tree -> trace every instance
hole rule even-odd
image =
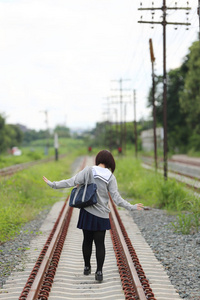
[[[69,128],[68,128],[65,126],[57,125],[54,130],[58,135],[59,137],[63,137],[66,138],[70,137],[70,132]]]
[[[3,152],[9,148],[11,148],[14,146],[18,146],[21,144],[23,137],[23,133],[17,125],[10,124],[6,124],[6,120],[4,116],[2,115],[0,115],[0,152]]]
[[[21,145],[21,144],[23,140],[23,133],[20,128],[16,125],[12,124],[8,124],[7,126],[6,124],[6,134],[9,138],[10,140],[8,144],[8,147],[11,148],[15,146],[17,146]]]
[[[195,41],[189,49],[190,51],[188,55],[187,65],[188,71],[186,75],[184,84],[184,88],[180,94],[180,104],[182,111],[186,113],[186,120],[188,127],[192,131],[195,138],[191,136],[190,140],[191,146],[194,146],[195,150],[200,150],[200,54],[199,56],[200,50],[200,46],[198,41]],[[193,140],[196,143],[193,145]],[[195,141],[198,138],[198,142]]]
[[[6,135],[5,128],[5,119],[1,114],[0,117],[0,152],[4,152],[2,151],[6,150],[6,144],[5,139]]]
[[[180,67],[169,71],[167,75],[168,84],[167,89],[167,122],[168,144],[168,148],[173,151],[177,149],[180,151],[186,151],[186,147],[187,145],[190,132],[187,128],[186,117],[187,113],[182,110],[180,104],[179,97],[180,99],[180,93],[183,91],[185,82],[186,75],[188,71],[187,62],[187,56],[186,59]],[[163,126],[163,93],[162,76],[157,76],[155,82],[155,90],[156,110],[157,126]],[[152,106],[152,89],[150,89],[148,100],[148,106]]]

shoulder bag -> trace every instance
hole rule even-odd
[[[97,203],[97,196],[96,194],[97,186],[94,182],[94,178],[92,172],[92,168],[89,168],[88,171],[85,184],[81,185],[79,185],[76,187],[72,189],[69,202],[69,206],[79,208],[83,208]],[[90,173],[93,182],[90,184],[88,184]]]

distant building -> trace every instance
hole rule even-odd
[[[142,131],[141,133],[142,149],[145,151],[150,151],[154,150],[154,138],[153,129],[149,129],[149,130]],[[156,132],[157,148],[163,148],[163,139],[164,135],[163,128],[159,127],[160,128],[156,128]]]

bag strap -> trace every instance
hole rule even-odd
[[[91,178],[93,183],[94,183],[94,179],[92,171],[92,167],[89,167],[89,169],[87,173],[85,185],[82,198],[82,202],[84,202],[86,192],[89,178],[89,177],[91,173]]]

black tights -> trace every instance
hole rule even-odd
[[[90,267],[90,260],[92,252],[92,247],[93,241],[94,241],[96,249],[97,270],[98,271],[102,271],[103,266],[105,257],[105,243],[104,245],[105,235],[106,231],[95,231],[83,230],[83,233],[84,237],[82,246],[83,256],[85,264],[85,266]]]

